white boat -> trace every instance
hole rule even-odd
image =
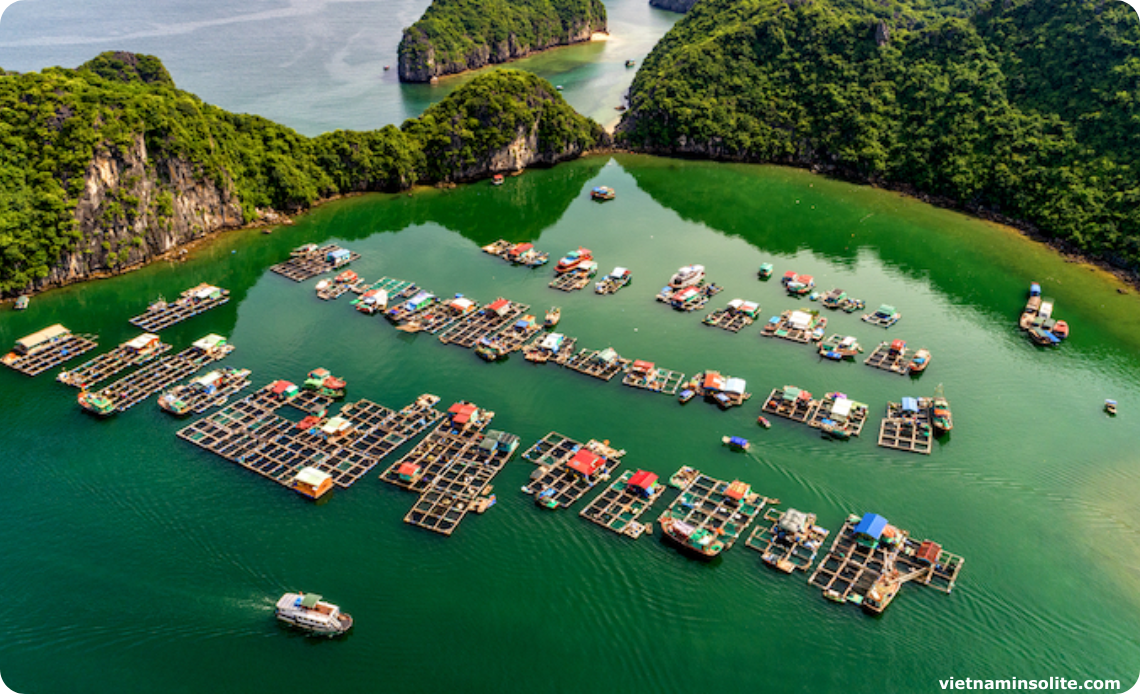
[[[322,279],[316,284],[315,289],[318,293],[322,291],[329,288],[333,283],[333,281],[329,279]]]
[[[315,635],[332,637],[346,633],[354,625],[351,616],[341,612],[338,606],[321,600],[322,596],[314,593],[285,593],[276,603],[276,618],[281,621]]]
[[[701,265],[691,265],[680,268],[676,274],[671,278],[669,286],[674,289],[678,289],[699,284],[705,278],[705,268]]]

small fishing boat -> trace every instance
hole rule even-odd
[[[319,293],[327,289],[332,285],[333,281],[329,279],[322,279],[316,283],[315,287],[315,291]]]
[[[1055,336],[1063,340],[1067,338],[1069,334],[1069,328],[1068,323],[1062,320],[1057,320],[1051,331]]]
[[[383,67],[384,71],[389,71],[390,69],[390,65],[384,65]]]
[[[562,274],[577,269],[582,263],[593,260],[592,251],[583,247],[579,247],[576,251],[572,251],[562,258],[559,261],[555,268],[556,274]]]
[[[774,267],[772,263],[766,263],[768,262],[760,264],[758,271],[758,277],[761,279],[769,279],[772,275],[774,271]]]
[[[625,67],[629,68],[630,67],[634,67],[635,63],[635,61],[631,59],[629,59],[625,61]]]
[[[561,315],[561,311],[560,307],[554,306],[546,312],[544,320],[544,327],[555,327],[560,320]]]
[[[495,174],[492,179],[491,183],[496,186],[504,184],[504,176],[501,174]]]
[[[591,194],[592,199],[602,201],[614,200],[616,193],[613,188],[606,186],[599,186],[592,189]]]
[[[1019,327],[1023,330],[1029,330],[1037,318],[1042,303],[1041,288],[1039,284],[1035,282],[1030,285],[1028,300],[1019,320]]]
[[[931,360],[931,354],[927,349],[923,348],[917,351],[911,361],[909,367],[909,372],[914,373],[920,373],[926,369]]]
[[[822,295],[818,292],[812,292],[809,296],[809,300],[812,301],[816,301],[820,300],[821,296]]]
[[[678,396],[679,402],[683,404],[687,403],[694,398],[696,394],[694,390],[687,388],[681,391]]]
[[[953,429],[952,414],[947,400],[944,395],[942,383],[935,388],[935,394],[931,402],[930,412],[932,425],[935,431],[939,433],[947,433]]]
[[[114,401],[110,398],[100,393],[83,390],[79,394],[77,400],[80,407],[87,411],[100,417],[107,417],[113,414],[116,409]]]
[[[556,85],[555,87],[557,91],[562,91],[564,87],[562,86],[564,85]]]
[[[1117,414],[1117,401],[1113,399],[1105,399],[1104,409],[1107,414],[1114,416]]]
[[[338,606],[322,600],[322,596],[314,593],[306,594],[300,593],[285,593],[276,603],[276,618],[289,625],[303,630],[313,635],[332,637],[342,635],[352,628],[353,621],[350,615],[341,612]]]
[[[691,525],[681,520],[665,515],[658,519],[663,532],[663,536],[677,545],[683,550],[701,559],[712,559],[721,553],[726,545],[717,538],[715,533]]]
[[[901,314],[894,306],[888,305],[881,305],[874,313],[866,314],[862,317],[863,321],[885,328],[893,326],[900,319]]]
[[[785,276],[785,284],[789,294],[797,296],[803,296],[811,293],[814,288],[814,278],[809,275],[801,275],[793,273],[791,277]]]
[[[833,420],[825,418],[821,421],[820,426],[821,436],[828,437],[840,440],[848,440],[851,436],[851,432],[842,424]]]
[[[704,280],[705,274],[705,266],[696,264],[682,267],[672,277],[668,286],[675,290],[699,284]]]
[[[1028,334],[1029,338],[1036,344],[1043,346],[1055,346],[1059,344],[1061,340],[1051,331],[1041,327],[1034,327],[1029,329]]]
[[[771,422],[765,417],[761,415],[757,419],[757,423],[761,426],[766,429],[771,429]]]
[[[21,295],[16,298],[14,308],[17,310],[23,310],[27,309],[30,301],[29,297],[26,295]]]
[[[296,248],[291,251],[290,255],[295,258],[300,257],[305,257],[313,254],[319,251],[319,246],[313,243],[305,244]]]
[[[750,450],[750,442],[742,437],[732,436],[724,436],[722,439],[722,444],[728,446],[734,450],[746,452]]]
[[[359,277],[355,271],[347,270],[335,276],[335,282],[345,284],[350,284],[359,280]]]

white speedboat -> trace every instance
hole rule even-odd
[[[679,289],[699,284],[705,278],[705,268],[701,265],[691,265],[680,268],[676,274],[671,278],[669,286],[674,289]]]

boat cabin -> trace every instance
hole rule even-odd
[[[331,476],[315,467],[306,467],[299,470],[290,487],[304,496],[316,500],[332,489],[333,485],[333,480]]]
[[[651,472],[643,470],[638,470],[629,480],[626,489],[636,495],[645,498],[651,498],[656,491],[658,482],[658,476]]]

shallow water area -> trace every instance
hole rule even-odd
[[[0,346],[53,322],[101,335],[98,353],[138,334],[126,321],[152,301],[206,280],[232,290],[230,303],[162,332],[177,350],[211,330],[230,337],[237,350],[222,363],[253,369],[253,387],[323,366],[348,379],[349,396],[399,407],[425,391],[495,410],[494,426],[520,435],[524,448],[552,429],[581,440],[606,439],[628,451],[621,470],[641,467],[666,476],[686,463],[813,513],[834,532],[848,513],[871,511],[968,559],[951,596],[909,585],[880,619],[826,601],[802,579],[772,572],[742,542],[710,565],[686,559],[652,535],[630,542],[577,517],[580,505],[550,514],[518,491],[533,468],[516,457],[494,481],[498,504],[444,539],[400,522],[415,497],[378,481],[379,469],[319,506],[173,436],[182,425],[148,401],[106,421],[85,416],[53,371],[34,379],[0,371],[7,480],[0,497],[11,521],[0,528],[0,579],[9,594],[0,611],[9,636],[0,643],[0,673],[15,692],[97,690],[200,692],[224,680],[240,691],[276,691],[327,682],[331,672],[345,688],[408,691],[590,690],[602,679],[613,690],[933,691],[944,677],[1135,677],[1138,658],[1135,568],[1139,556],[1133,494],[1140,486],[1131,422],[1140,408],[1138,301],[1106,279],[1010,232],[896,195],[782,168],[623,157],[593,157],[489,184],[356,197],[325,205],[268,235],[252,230],[226,234],[178,262],[36,296],[27,312],[0,311]],[[400,276],[444,296],[461,292],[485,303],[500,295],[530,304],[535,315],[560,304],[561,330],[593,350],[605,347],[689,374],[708,368],[747,379],[753,399],[727,413],[521,359],[491,364],[427,335],[409,335],[312,292],[315,279],[297,285],[266,270],[303,242],[338,242],[364,255],[350,267],[366,279]],[[786,270],[813,274],[821,291],[838,285],[869,304],[893,303],[904,316],[891,330],[868,326],[855,315],[827,311],[829,332],[851,333],[867,348],[896,337],[934,353],[929,370],[916,379],[818,358],[812,348],[761,337],[758,323],[734,334],[700,325],[704,312],[681,314],[652,299],[674,270],[698,262],[724,290],[707,309],[738,298],[760,302],[764,319],[787,308],[820,306],[786,296],[777,278]],[[785,384],[845,393],[872,406],[863,437],[839,443],[777,417],[766,431],[754,423],[767,392]],[[532,241],[555,259],[580,245],[593,249],[601,274],[620,264],[633,270],[633,283],[612,296],[550,290],[551,266],[530,270],[511,266],[478,250],[498,238]],[[956,429],[928,457],[882,450],[873,442],[883,407],[905,395],[927,396],[941,382],[952,405]],[[300,638],[276,627],[271,605],[282,592],[317,590],[352,614],[357,624],[349,638],[331,642]],[[1015,326],[1030,280],[1041,282],[1074,335],[1056,351],[1034,347]],[[751,439],[751,453],[733,453],[720,444],[726,434]],[[615,201],[594,203],[587,193],[596,184],[615,187]],[[1100,408],[1106,396],[1119,400],[1121,415],[1110,420]],[[759,282],[756,268],[774,262],[777,277]],[[645,518],[656,520],[671,492]]]

